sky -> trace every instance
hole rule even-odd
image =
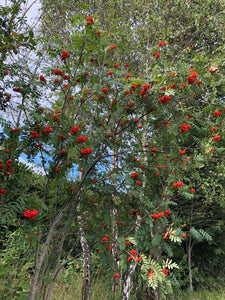
[[[41,14],[41,5],[39,0],[27,0],[23,6],[22,11],[22,15],[26,16],[27,20],[27,24],[33,29],[37,28],[39,19]],[[30,167],[37,173],[44,174],[44,172],[43,168],[38,164],[41,162],[37,159],[32,163],[27,161],[27,157],[25,154],[20,156],[19,160],[20,162],[25,164]],[[10,1],[8,0],[0,0],[0,6],[6,6],[10,5]],[[10,115],[3,112],[1,115],[9,121],[13,121]],[[3,128],[1,126],[0,128],[0,132],[2,132]]]
[[[26,15],[27,17],[28,23],[30,26],[34,26],[35,25],[37,21],[40,16],[41,12],[40,11],[41,5],[39,0],[27,0],[24,2],[26,3],[22,5],[23,11],[22,13]],[[6,7],[10,5],[10,0],[0,0],[0,5]]]
[[[41,10],[41,5],[39,0],[26,0],[26,2],[23,11],[26,15],[28,24],[32,27],[37,25],[38,20],[41,14],[40,8]]]

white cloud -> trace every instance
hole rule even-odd
[[[19,161],[20,162],[31,168],[34,172],[38,174],[45,175],[45,171],[44,171],[43,167],[39,166],[34,163],[28,162],[22,158],[20,156]]]

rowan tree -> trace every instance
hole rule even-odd
[[[223,152],[223,121],[224,117],[222,75],[222,57],[212,57],[210,52],[207,62],[199,55],[200,47],[190,53],[189,39],[185,45],[178,43],[187,32],[180,34],[180,27],[175,32],[175,23],[170,24],[172,32],[166,33],[163,25],[161,35],[150,33],[148,18],[144,20],[141,13],[133,16],[125,13],[120,27],[114,27],[116,10],[109,10],[113,18],[107,18],[100,7],[96,14],[90,14],[92,7],[79,3],[82,11],[74,16],[68,15],[69,24],[66,39],[62,37],[63,47],[58,42],[50,47],[46,40],[43,48],[47,46],[49,62],[45,64],[38,74],[13,82],[13,77],[8,87],[14,89],[21,101],[20,110],[17,121],[5,124],[1,142],[1,187],[3,226],[9,226],[8,212],[13,213],[13,221],[28,240],[35,254],[29,261],[33,271],[29,299],[50,299],[56,279],[61,269],[80,253],[74,247],[74,239],[81,239],[79,248],[84,254],[82,299],[89,299],[91,294],[92,256],[97,254],[97,258],[104,271],[110,272],[113,294],[117,292],[119,283],[122,287],[121,298],[129,300],[132,283],[157,298],[172,292],[173,269],[179,266],[173,262],[173,241],[181,244],[195,229],[185,227],[181,218],[179,199],[185,204],[195,201],[199,204],[198,196],[199,189],[196,183],[206,173],[201,164],[213,166],[213,161],[222,158],[216,154]],[[29,163],[38,161],[42,169],[41,184],[24,181],[22,174],[27,174],[18,161],[20,156],[25,154]],[[146,9],[156,14],[160,11],[167,14],[160,1],[159,7],[148,5]],[[192,38],[199,42],[202,37],[200,32],[193,26]],[[168,3],[168,11],[176,16],[178,5],[175,9]],[[11,200],[17,199],[18,194],[23,196],[13,207]],[[119,8],[126,13],[129,3]],[[204,35],[201,47],[206,43],[208,34]],[[200,24],[206,14],[202,13],[198,20]],[[191,12],[194,8],[191,3],[186,3]],[[168,17],[158,23],[170,22]],[[132,24],[126,25],[126,20],[131,20]],[[178,19],[181,27],[184,19]],[[29,252],[25,244],[24,253]],[[204,186],[200,193],[207,191]],[[222,49],[218,45],[217,54]],[[3,85],[8,84],[3,77]],[[221,180],[215,180],[215,184],[219,184]],[[176,32],[180,38],[173,37]],[[210,49],[216,45],[209,44]],[[125,31],[119,34],[122,27]],[[221,32],[218,24],[217,32]],[[217,9],[221,11],[219,3]],[[217,40],[217,33],[213,37]]]

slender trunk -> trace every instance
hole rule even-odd
[[[122,300],[129,300],[130,296],[131,286],[131,280],[137,265],[137,263],[135,262],[131,264],[128,269],[125,276],[126,276],[126,277],[123,284],[122,291]]]
[[[44,293],[43,291],[46,289],[46,285],[49,284],[43,279],[45,274],[47,274],[50,269],[52,264],[51,259],[51,254],[52,254],[54,250],[53,248],[50,255],[49,253],[48,256],[48,257],[45,262],[41,272],[38,284],[37,292],[36,293],[36,297],[37,299],[41,299],[41,295],[45,294]]]
[[[119,269],[120,263],[120,250],[118,242],[118,228],[117,224],[115,224],[112,229],[112,235],[113,233],[114,241],[112,243],[112,254],[116,264],[115,270],[113,271],[116,271],[116,269]],[[117,217],[118,211],[116,207],[114,207],[112,211],[111,217],[113,221],[115,221]]]
[[[84,261],[83,262],[83,270],[82,289],[82,295],[81,300],[90,300],[91,298],[91,257],[90,248],[87,240],[85,235],[85,231],[83,226],[82,217],[80,213],[80,205],[78,205],[78,213],[77,220],[80,226],[80,241],[82,248]],[[79,182],[81,182],[82,176],[82,171],[80,171],[79,176]]]
[[[194,243],[194,241],[192,241],[192,238],[191,235],[189,240],[187,240],[187,247],[188,261],[188,265],[189,279],[189,283],[190,291],[193,292],[193,286],[192,277],[191,260],[191,256],[192,250]],[[190,231],[191,233],[192,221],[193,216],[194,204],[193,199],[192,199],[190,215],[190,223],[189,225]]]
[[[116,206],[114,204],[111,215],[112,233],[113,237],[112,248],[112,255],[114,259],[115,264],[113,268],[112,272],[115,273],[119,270],[120,264],[120,249],[118,241],[118,237],[119,233],[118,230],[118,226],[116,223],[116,222],[118,215],[118,211]],[[114,170],[118,168],[118,158],[117,153],[118,155],[118,150],[119,149],[115,148],[113,150],[113,161],[112,170]],[[115,296],[117,281],[115,281],[112,286],[112,290],[113,296],[114,298]],[[116,192],[116,185],[117,187],[116,180],[116,176],[115,174],[115,178],[111,180],[111,183],[115,190]],[[114,194],[112,194],[112,202],[113,200]]]
[[[114,259],[115,264],[113,267],[112,271],[114,274],[119,270],[120,264],[120,249],[118,241],[118,226],[119,225],[115,224],[118,212],[116,207],[114,207],[112,211],[111,218],[112,223],[114,223],[114,225],[112,228],[112,233],[114,241],[112,243],[112,255]],[[112,286],[112,291],[114,296],[115,296],[117,281],[115,281]]]
[[[83,252],[83,260],[84,258],[83,267],[83,276],[82,291],[82,295],[81,300],[90,300],[91,298],[91,255],[90,250],[87,239],[86,239],[85,235],[85,231],[83,227],[83,225],[80,229],[81,237],[80,235],[80,240]]]
[[[64,235],[61,241],[59,246],[58,253],[55,263],[55,265],[52,276],[50,284],[48,288],[47,295],[45,299],[46,300],[50,300],[52,292],[53,292],[54,285],[56,281],[57,276],[60,269],[60,261],[61,255],[63,248],[63,244],[65,240],[66,236],[66,233],[64,233]]]
[[[138,264],[137,263],[135,260],[133,260],[130,265],[126,273],[125,272],[125,277],[123,282],[122,291],[122,300],[129,300],[130,296],[130,294],[132,283],[132,277]],[[136,224],[136,231],[138,231],[141,225],[142,220],[141,216],[137,215]]]
[[[193,292],[193,288],[192,275],[191,260],[192,246],[192,241],[191,236],[188,242],[187,248],[188,260],[188,265],[189,279],[189,283],[190,291]]]

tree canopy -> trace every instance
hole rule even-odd
[[[96,274],[106,277],[112,286],[112,295],[120,294],[121,299],[129,299],[131,294],[142,293],[140,297],[150,295],[155,298],[166,297],[176,287],[197,289],[199,281],[209,286],[213,278],[208,279],[208,270],[201,265],[211,260],[210,270],[222,270],[224,266],[224,243],[222,237],[224,221],[224,117],[225,113],[224,96],[224,4],[220,1],[151,1],[42,1],[42,24],[34,34],[26,22],[22,9],[25,1],[13,0],[8,7],[1,7],[0,12],[2,26],[0,50],[1,101],[0,176],[2,252],[1,277],[4,284],[2,296],[9,297],[29,296],[29,300],[40,299],[50,299],[58,274],[72,262],[82,258],[83,283],[81,299],[91,299],[91,281]],[[21,158],[40,167],[42,171],[39,175],[20,162]],[[180,258],[176,253],[186,253]],[[202,244],[206,250],[199,251]]]

